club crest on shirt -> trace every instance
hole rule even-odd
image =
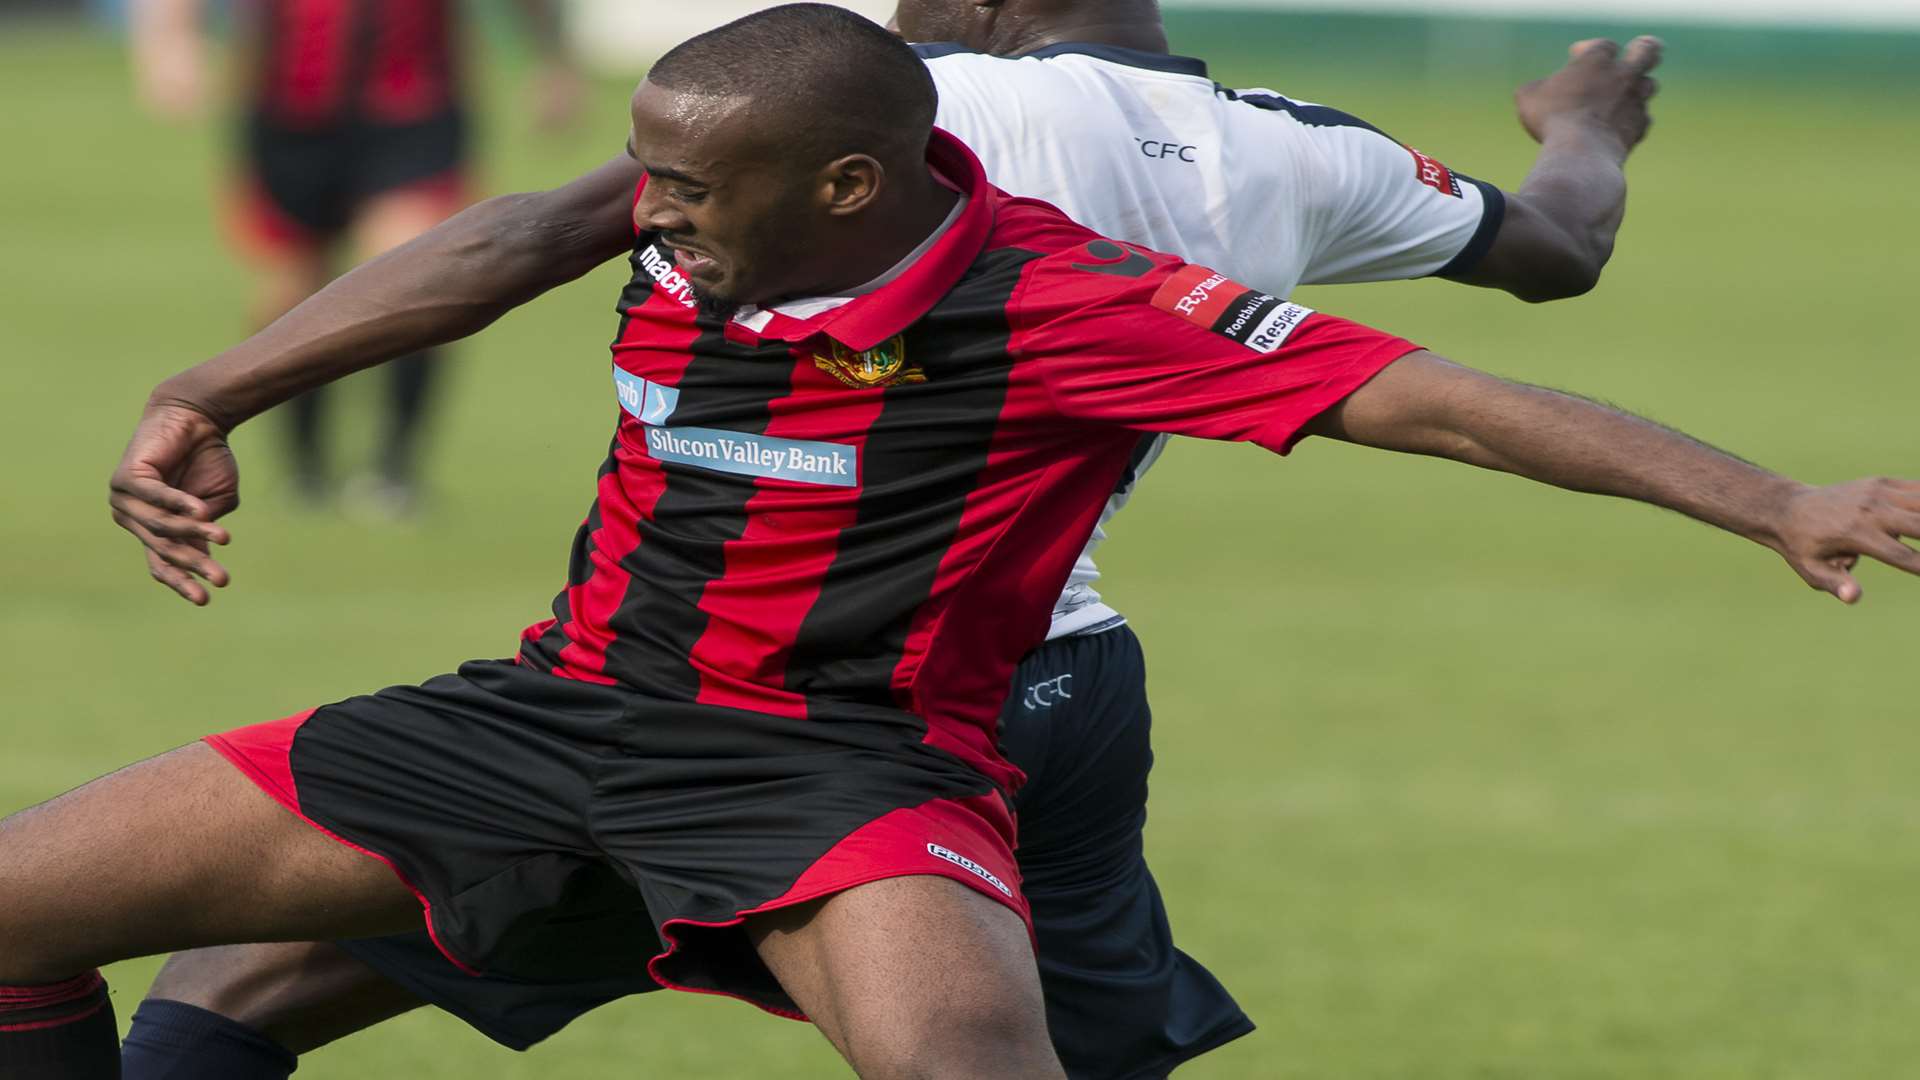
[[[903,384],[925,383],[926,377],[921,367],[907,363],[904,336],[898,335],[870,349],[857,351],[849,349],[837,341],[829,340],[831,356],[814,353],[813,360],[817,367],[845,385],[856,388],[872,388]]]

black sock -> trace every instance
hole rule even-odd
[[[286,1080],[297,1068],[297,1058],[284,1047],[251,1028],[207,1010],[177,1001],[147,999],[136,1009],[130,1031],[121,1049],[123,1080]]]
[[[18,987],[0,986],[0,1076],[10,1080],[116,1080],[120,1076],[116,1025],[105,982],[96,971],[58,983]]]
[[[327,480],[327,469],[325,439],[323,427],[327,387],[317,387],[289,401],[283,408],[286,413],[288,445],[294,481],[306,496],[323,495]]]
[[[417,450],[438,363],[435,349],[425,351],[391,360],[387,365],[389,408],[379,459],[383,478],[395,483],[412,484],[416,464]]]

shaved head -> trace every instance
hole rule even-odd
[[[658,61],[632,97],[630,151],[647,173],[634,210],[636,226],[667,247],[698,302],[712,314],[784,297],[828,295],[871,279],[893,265],[938,226],[957,196],[932,177],[926,159],[937,99],[931,77],[913,50],[882,27],[843,8],[804,2],[760,11],[682,43]]]
[[[957,42],[979,52],[1015,57],[1046,45],[1069,41],[1111,44],[1164,52],[1166,44],[1157,0],[898,0],[893,22],[907,40],[920,43]]]
[[[747,103],[755,124],[787,154],[802,154],[808,168],[848,154],[868,154],[891,168],[923,159],[935,114],[936,94],[931,77],[913,51],[879,25],[848,10],[828,4],[795,3],[757,12],[695,37],[670,50],[649,70],[647,81],[657,87],[697,97]]]

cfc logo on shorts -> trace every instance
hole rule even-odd
[[[1013,894],[1010,888],[998,877],[977,863],[937,844],[929,843],[926,848],[929,854],[954,864],[981,878],[1003,894],[1011,898]]]

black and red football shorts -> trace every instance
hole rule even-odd
[[[404,192],[428,199],[439,216],[449,216],[467,203],[468,125],[462,110],[454,106],[421,120],[408,122],[344,121],[317,127],[298,126],[260,114],[249,119],[242,128],[241,169],[228,211],[229,228],[242,248],[268,254],[320,248],[340,238],[371,199]]]
[[[579,948],[596,949],[609,976],[642,969],[661,986],[739,996],[771,1012],[803,1019],[740,930],[743,919],[889,877],[938,874],[1029,916],[1014,860],[1012,811],[990,780],[947,752],[928,746],[918,720],[808,720],[646,698],[627,691],[552,676],[508,661],[476,661],[418,686],[395,687],[206,740],[271,796],[330,837],[389,864],[420,899],[428,932],[445,958],[468,972],[498,971],[517,978],[581,977]]]

